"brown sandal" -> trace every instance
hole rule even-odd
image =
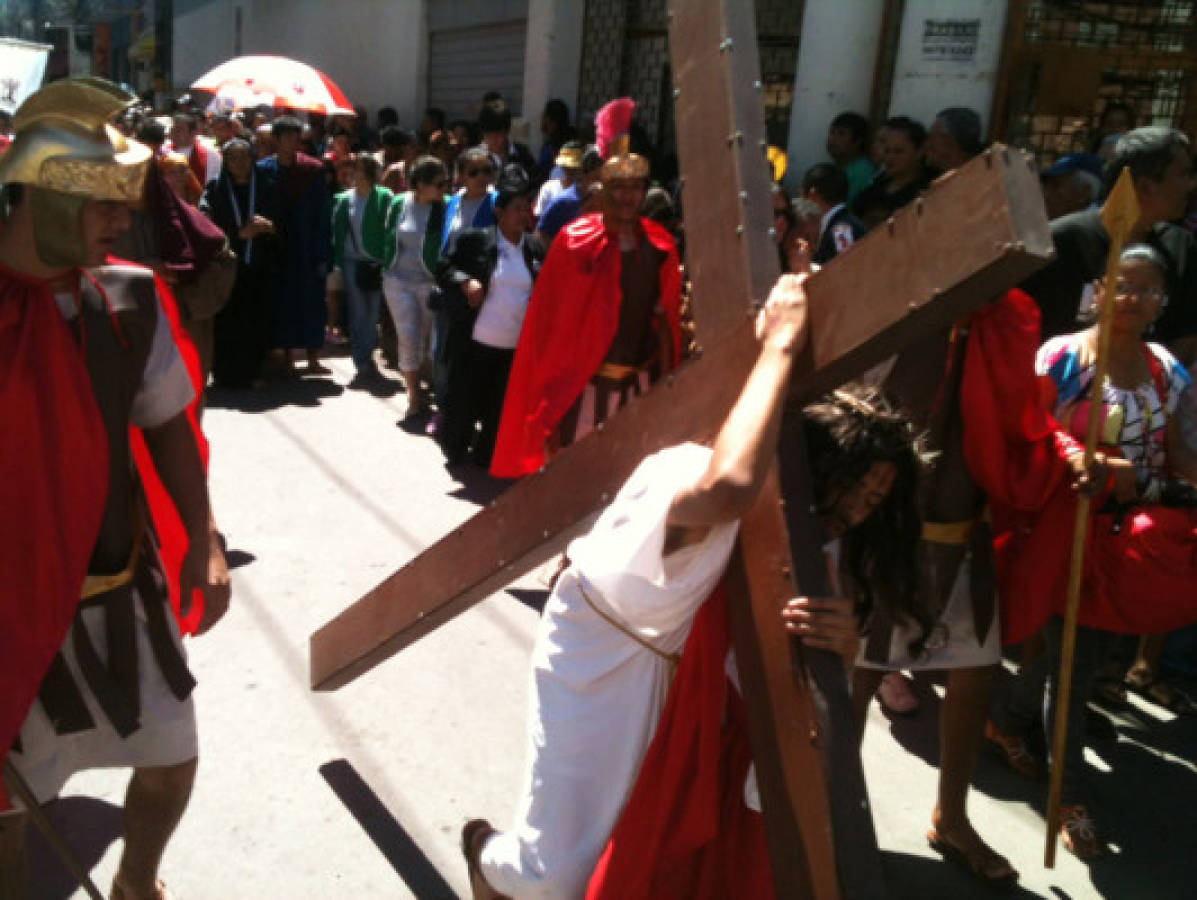
[[[932,826],[926,835],[929,846],[949,861],[959,866],[976,878],[991,887],[998,888],[1009,888],[1014,886],[1019,878],[1019,873],[1012,866],[1007,859],[983,844],[980,852],[970,854],[945,839],[938,829]]]
[[[110,894],[111,900],[133,900],[133,896],[128,893],[115,877],[114,879]],[[156,883],[156,896],[155,900],[175,900],[174,896],[160,878]]]
[[[503,895],[493,889],[486,880],[480,868],[480,853],[487,839],[497,832],[486,819],[474,819],[464,824],[461,834],[461,848],[467,864],[473,900],[511,900]]]

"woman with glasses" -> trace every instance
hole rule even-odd
[[[1122,250],[1116,284],[1097,287],[1094,305],[1111,304],[1109,375],[1100,390],[1103,425],[1099,434],[1098,477],[1089,485],[1093,500],[1076,642],[1062,789],[1061,838],[1066,848],[1085,861],[1104,852],[1083,782],[1086,705],[1111,634],[1161,634],[1197,619],[1193,590],[1197,544],[1197,454],[1184,432],[1193,413],[1190,375],[1164,346],[1144,340],[1166,305],[1167,262],[1157,249],[1139,242]],[[986,736],[1014,770],[1031,778],[1042,774],[1043,766],[1027,749],[1024,736],[1041,713],[1049,735],[1055,718],[1056,676],[1059,670],[1063,610],[1075,499],[1064,485],[1053,502],[1034,518],[1007,524],[1008,543],[998,543],[998,564],[1003,593],[1004,640],[1019,643],[1042,627],[1046,650],[1023,668],[986,729]],[[1060,427],[1079,443],[1084,440],[1093,397],[1098,331],[1094,327],[1051,339],[1040,348],[1035,364],[1043,402]]]
[[[442,235],[442,252],[455,234],[467,228],[487,228],[495,225],[494,199],[495,193],[491,186],[496,174],[490,153],[484,147],[473,147],[460,154],[457,159],[457,172],[461,186],[448,201]]]
[[[412,418],[427,413],[428,403],[420,383],[420,370],[427,358],[432,317],[426,301],[435,283],[433,275],[439,259],[446,211],[445,192],[448,186],[448,172],[443,162],[435,157],[423,156],[416,160],[409,173],[410,189],[395,196],[390,206],[386,221],[387,254],[383,284],[384,295],[398,335],[398,363],[408,396],[407,418]]]

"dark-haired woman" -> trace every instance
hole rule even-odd
[[[338,194],[334,200],[332,226],[334,265],[342,272],[347,309],[351,355],[359,378],[373,378],[379,374],[372,354],[377,344],[379,315],[382,298],[382,266],[388,251],[386,220],[393,198],[391,191],[378,184],[382,166],[376,157],[363,153],[353,157],[354,182],[351,188]]]
[[[1102,422],[1098,461],[1105,474],[1097,480],[1076,637],[1067,742],[1063,760],[1061,839],[1066,848],[1085,861],[1103,854],[1103,844],[1090,809],[1084,778],[1083,754],[1086,737],[1086,703],[1111,633],[1160,634],[1197,620],[1193,590],[1197,544],[1197,456],[1182,432],[1182,421],[1193,403],[1190,375],[1165,348],[1144,339],[1166,305],[1167,262],[1156,248],[1136,243],[1123,250],[1116,283],[1097,288],[1096,305],[1112,303],[1109,375],[1100,389]],[[1065,488],[1040,516],[1015,528],[999,559],[1004,594],[1015,599],[1004,627],[1007,642],[1018,642],[1043,628],[1046,651],[1022,669],[1005,702],[997,707],[986,734],[1015,770],[1029,777],[1043,769],[1026,748],[1024,735],[1041,714],[1049,734],[1054,720],[1062,633],[1061,617],[1074,503]],[[1049,339],[1035,360],[1044,403],[1063,430],[1083,441],[1094,393],[1097,328]]]
[[[870,230],[920,195],[929,182],[923,154],[927,133],[921,124],[904,115],[886,120],[879,132],[882,137],[884,168],[875,181],[858,195],[852,209],[864,224]]]
[[[446,339],[447,387],[443,422],[439,436],[446,458],[451,464],[461,462],[468,454],[478,466],[490,468],[507,382],[534,281],[545,254],[543,243],[531,233],[531,182],[519,166],[507,166],[500,181],[494,203],[496,219],[495,227],[463,230],[453,238],[438,277],[443,297],[457,297],[457,302],[444,311],[452,320]]]
[[[448,186],[448,173],[444,163],[435,157],[423,156],[416,160],[409,174],[411,189],[394,196],[386,221],[387,247],[386,269],[383,281],[384,295],[398,334],[398,361],[408,398],[407,416],[411,418],[427,412],[428,404],[420,382],[420,371],[427,359],[432,317],[426,302],[435,284],[433,275],[439,260],[445,216],[445,192]]]
[[[228,303],[215,315],[214,335],[213,377],[218,385],[243,389],[258,384],[264,359],[272,344],[275,311],[278,305],[279,259],[275,230],[278,213],[278,195],[276,182],[255,168],[250,145],[242,139],[233,139],[225,144],[222,153],[222,169],[219,178],[209,183],[200,200],[200,208],[225,234],[237,258],[237,274]]]

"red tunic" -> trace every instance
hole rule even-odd
[[[493,476],[512,478],[534,473],[544,464],[544,442],[598,370],[614,338],[619,320],[621,255],[618,240],[605,228],[601,214],[591,214],[573,221],[555,239],[535,285],[514,358],[491,468]],[[673,335],[674,361],[680,358],[681,275],[676,247],[670,234],[655,222],[640,219],[647,240],[668,256],[660,269],[660,299]]]
[[[726,675],[725,662],[730,646],[726,594],[720,585],[698,612],[657,728],[629,799],[591,878],[586,900],[716,900],[733,896],[747,900],[770,900],[775,896],[762,816],[745,805],[744,784],[752,759],[743,702]]]

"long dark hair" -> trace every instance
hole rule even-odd
[[[845,533],[841,540],[841,565],[852,580],[859,620],[867,623],[878,601],[885,603],[894,617],[916,621],[923,631],[909,648],[917,655],[934,623],[932,615],[921,607],[917,587],[917,547],[922,532],[918,503],[918,485],[923,464],[919,436],[894,404],[877,391],[859,386],[840,389],[802,410],[802,423],[809,454],[816,504],[822,509],[864,477],[876,461],[893,463],[898,473],[885,499],[865,521]]]

